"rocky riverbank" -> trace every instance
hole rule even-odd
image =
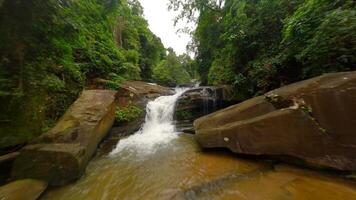
[[[191,89],[179,98],[176,109],[177,128],[187,128],[196,117],[204,116],[195,121],[195,130],[189,128],[184,131],[191,133],[197,132],[195,136],[182,134],[167,144],[158,145],[154,154],[149,154],[143,157],[133,149],[125,151],[117,157],[108,155],[119,141],[140,129],[145,117],[145,112],[134,120],[123,123],[114,122],[115,109],[134,105],[144,110],[148,101],[152,100],[159,96],[172,94],[172,90],[158,85],[136,81],[125,82],[117,92],[104,90],[98,85],[99,90],[86,90],[72,106],[53,129],[16,153],[0,159],[10,164],[15,160],[12,170],[12,180],[21,179],[0,187],[0,196],[9,199],[21,198],[25,194],[27,199],[36,200],[40,195],[44,199],[79,198],[99,198],[136,197],[143,194],[136,192],[141,186],[155,199],[163,197],[181,199],[212,198],[255,199],[277,199],[281,197],[288,199],[326,199],[350,199],[356,195],[355,181],[343,179],[338,173],[320,172],[290,166],[274,161],[279,160],[315,167],[343,170],[353,170],[353,144],[341,143],[345,140],[341,136],[348,136],[348,128],[337,129],[343,124],[355,129],[349,122],[354,120],[352,103],[355,99],[355,73],[330,74],[278,89],[267,94],[210,114],[235,102],[228,87],[203,87]],[[216,149],[205,151],[196,144],[194,137],[204,148],[226,147],[239,155]],[[67,185],[57,189],[51,189],[41,195],[47,186]],[[188,119],[180,116],[179,112],[190,113]],[[332,121],[333,116],[337,122],[328,126],[322,123]],[[120,189],[127,186],[127,180],[131,180],[132,188]],[[94,155],[93,162],[86,171],[87,165]],[[153,185],[151,181],[157,179],[158,183]],[[116,185],[118,189],[111,189],[112,185]],[[241,154],[254,155],[245,157]],[[69,185],[73,180],[78,182]],[[336,109],[330,105],[337,105]],[[166,183],[166,187],[160,183]]]
[[[194,122],[198,142],[204,147],[210,148],[215,147],[225,147],[239,154],[260,155],[269,155],[277,157],[286,161],[321,168],[351,171],[356,170],[356,109],[355,105],[356,99],[356,72],[328,74],[280,88],[270,92],[263,96],[254,98],[242,103],[203,117]]]

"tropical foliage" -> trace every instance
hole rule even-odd
[[[210,0],[206,1],[198,0],[189,1],[185,0],[171,0],[171,8],[182,11],[177,20],[184,19],[197,22],[197,28],[191,32],[194,38],[192,48],[196,50],[196,61],[203,83],[210,84],[231,84],[235,85],[237,93],[241,96],[241,100],[263,93],[280,86],[329,72],[356,70],[356,12],[355,1],[351,0],[225,0]]]
[[[191,62],[190,57],[185,55],[185,57],[178,57],[173,50],[174,49],[168,49],[168,54],[165,60],[162,60],[153,70],[153,77],[157,82],[162,84],[167,85],[173,86],[177,84],[181,84],[189,82],[194,74],[191,74],[188,72],[195,73],[191,71],[192,60]]]
[[[109,88],[117,89],[119,80],[127,79],[134,80],[152,80],[152,70],[166,58],[166,50],[158,37],[149,30],[147,21],[143,17],[143,8],[137,0],[45,0],[1,0],[0,5],[0,128],[1,138],[0,147],[9,146],[27,141],[36,135],[40,134],[43,127],[49,128],[49,122],[55,122],[76,98],[82,89],[91,84],[92,80],[100,78],[109,80]]]
[[[116,121],[116,122],[121,123],[129,122],[134,120],[140,117],[144,112],[142,109],[136,106],[130,105],[131,106],[123,107],[118,107],[115,113]]]

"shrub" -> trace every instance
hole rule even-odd
[[[116,121],[116,122],[121,123],[130,122],[140,117],[144,112],[142,109],[136,106],[132,105],[125,107],[118,107],[115,113]]]

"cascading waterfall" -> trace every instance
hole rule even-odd
[[[119,153],[123,151],[134,151],[140,154],[147,154],[154,153],[159,146],[165,145],[169,143],[178,136],[175,130],[175,127],[173,121],[174,116],[175,106],[179,98],[189,88],[175,88],[175,94],[171,96],[163,96],[158,98],[153,101],[149,102],[146,108],[146,117],[145,122],[142,127],[138,132],[131,136],[127,138],[120,141],[119,142],[114,150],[109,154],[112,155]]]

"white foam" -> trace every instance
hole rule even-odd
[[[188,88],[177,88],[175,94],[171,96],[163,96],[158,98],[153,101],[149,102],[146,108],[146,113],[147,111],[145,122],[142,127],[140,131],[129,137],[120,141],[119,142],[114,150],[109,155],[114,155],[124,150],[127,151],[134,151],[140,154],[146,155],[153,153],[160,147],[168,144],[174,139],[178,137],[177,133],[175,131],[175,127],[173,123],[174,113],[175,109],[175,105],[178,99]]]

